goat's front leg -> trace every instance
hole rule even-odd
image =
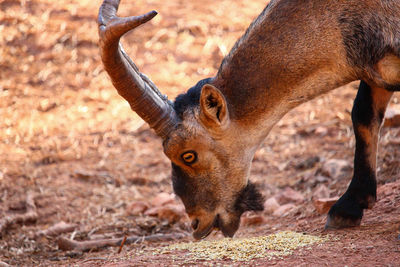
[[[354,165],[354,176],[346,192],[335,204],[330,210],[327,219],[326,228],[340,228],[356,226],[360,224],[363,214],[364,209],[372,207],[376,201],[376,157],[378,144],[379,132],[384,116],[387,105],[393,93],[381,88],[372,87],[363,81],[361,81],[352,112],[352,118],[356,142]]]

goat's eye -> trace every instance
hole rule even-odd
[[[197,153],[194,151],[188,151],[184,153],[181,156],[181,157],[185,164],[191,165],[192,164],[196,162],[197,158]]]

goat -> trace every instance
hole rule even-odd
[[[120,95],[128,101],[132,109],[149,124],[162,139],[164,152],[171,161],[173,190],[181,199],[192,222],[193,236],[197,239],[205,238],[216,227],[226,236],[233,236],[239,227],[241,214],[249,210],[263,210],[263,197],[248,179],[254,153],[272,128],[289,110],[319,95],[356,80],[361,80],[351,113],[356,141],[353,178],[346,192],[329,211],[325,228],[353,227],[360,224],[364,209],[371,208],[376,201],[376,158],[378,138],[386,107],[393,93],[400,90],[400,1],[386,0],[368,0],[364,1],[346,0],[272,0],[250,26],[224,59],[215,77],[202,80],[172,102],[162,95],[151,80],[141,73],[124,51],[119,41],[123,34],[152,19],[158,12],[153,11],[143,15],[124,18],[116,17],[119,0],[105,0],[100,8],[98,18],[101,54],[104,67]]]

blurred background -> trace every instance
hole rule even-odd
[[[53,260],[74,259],[57,249],[56,238],[42,235],[38,238],[38,232],[62,221],[76,225],[73,238],[79,240],[135,235],[141,236],[157,233],[190,232],[190,226],[179,201],[172,194],[169,162],[162,152],[161,142],[116,92],[103,69],[99,55],[96,17],[101,0],[1,0],[0,5],[0,218],[25,212],[27,208],[24,203],[28,193],[34,194],[38,217],[31,223],[10,225],[3,233],[0,242],[0,260],[19,265],[34,265],[40,262],[50,264]],[[201,79],[215,75],[221,61],[251,22],[265,7],[267,1],[155,0],[125,1],[121,3],[119,10],[120,16],[137,15],[155,9],[160,13],[151,21],[123,38],[124,48],[142,71],[147,74],[171,100]],[[290,223],[290,214],[309,216],[317,214],[310,201],[316,190],[325,190],[324,197],[341,196],[351,178],[354,143],[350,114],[358,83],[355,82],[303,105],[290,112],[274,129],[255,155],[250,179],[260,186],[267,198],[281,194],[290,187],[301,195],[285,213]],[[379,158],[379,184],[396,181],[399,177],[399,128],[391,126],[383,128]],[[394,110],[400,110],[396,94],[391,104]],[[279,215],[263,221],[272,220],[279,228]],[[248,234],[250,230],[243,227],[237,235]]]

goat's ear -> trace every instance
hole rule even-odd
[[[200,103],[200,119],[203,124],[207,127],[220,127],[225,128],[229,123],[229,115],[227,105],[225,98],[221,92],[215,87],[209,84],[205,84],[201,90]]]

